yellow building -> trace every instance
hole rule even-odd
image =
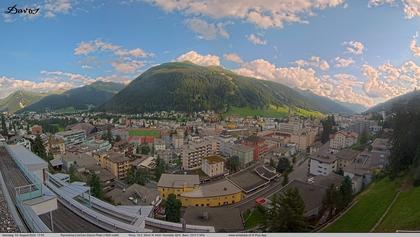
[[[183,207],[194,206],[202,206],[215,207],[237,203],[241,201],[243,197],[242,191],[237,187],[227,180],[223,180],[218,182],[202,185],[193,191],[189,192],[185,192],[180,195],[180,199]]]
[[[229,180],[224,180],[202,185],[200,185],[199,176],[195,175],[161,174],[162,175],[158,183],[158,190],[161,198],[166,199],[171,194],[175,194],[182,203],[182,206],[186,207],[191,206],[203,206],[214,207],[232,204],[240,202],[243,198],[243,194],[241,190],[234,185]]]
[[[166,199],[169,195],[170,194],[175,194],[178,199],[180,195],[185,192],[190,192],[196,189],[198,189],[200,183],[198,175],[191,175],[169,174],[162,174],[157,186],[160,196],[162,199]]]
[[[101,168],[103,168],[109,171],[116,177],[119,179],[123,179],[126,178],[130,167],[130,159],[123,154],[115,152],[111,152],[107,153],[104,153],[100,155],[97,155],[96,158],[99,162],[101,166]]]

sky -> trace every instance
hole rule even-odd
[[[0,22],[0,99],[19,89],[41,92],[64,90],[89,84],[98,80],[128,83],[150,67],[166,62],[187,60],[200,65],[218,65],[243,75],[282,83],[292,87],[311,91],[338,101],[360,104],[370,106],[416,89],[420,84],[420,0],[192,0],[127,0],[123,1],[103,0],[40,0],[36,1],[14,0],[1,0],[0,5],[1,15]]]

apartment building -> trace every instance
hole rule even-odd
[[[220,153],[220,143],[216,140],[207,140],[205,141],[200,142],[196,143],[193,143],[187,146],[182,152],[182,168],[185,170],[189,170],[200,169],[202,164],[202,159],[211,155],[216,155]]]
[[[338,132],[334,134],[330,140],[330,148],[333,149],[338,150],[349,147],[356,143],[358,138],[358,134],[354,132],[344,131],[338,131]]]
[[[65,145],[77,145],[82,143],[86,141],[86,135],[85,131],[81,130],[71,130],[69,131],[59,132],[54,135],[58,138],[62,138],[64,141]]]
[[[309,173],[313,175],[321,175],[326,176],[337,170],[337,157],[333,154],[328,153],[326,154],[317,154],[310,156]]]
[[[238,156],[239,158],[240,167],[243,168],[253,161],[253,153],[254,151],[252,147],[249,147],[241,144],[225,143],[222,142],[220,148],[220,152],[222,155],[227,157]]]
[[[100,154],[95,157],[99,162],[101,167],[111,172],[113,175],[119,179],[123,179],[126,178],[130,167],[130,159],[123,154],[115,152],[110,152],[108,153],[104,153]]]

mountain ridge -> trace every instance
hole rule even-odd
[[[40,112],[49,111],[72,110],[84,110],[99,106],[108,100],[120,90],[123,89],[124,85],[119,83],[99,81],[94,82],[94,83],[80,87],[71,89],[64,92],[60,94],[47,96],[43,98],[37,102],[30,105],[18,111],[19,112],[25,112],[29,111]]]
[[[328,98],[319,96],[312,93],[303,93],[282,84],[271,81],[242,76],[223,68],[214,66],[206,67],[187,62],[170,62],[153,67],[144,72],[106,103],[99,107],[99,111],[128,113],[147,112],[170,110],[185,112],[212,110],[219,112],[225,112],[232,106],[238,107],[267,108],[271,105],[278,106],[285,105],[327,113],[333,112],[340,113],[352,113],[349,109]],[[313,103],[314,99],[322,101],[328,105]]]

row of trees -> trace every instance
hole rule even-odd
[[[414,185],[420,185],[420,98],[415,97],[405,104],[397,105],[393,107],[392,112],[394,116],[388,123],[394,130],[391,141],[392,141],[392,146],[389,166],[388,167],[391,178],[397,177],[406,171],[410,171],[414,179]]]
[[[8,135],[8,132],[5,119],[4,115],[2,113],[1,120],[1,135],[6,136]]]
[[[332,217],[333,216],[337,213],[341,211],[350,204],[353,199],[353,192],[351,179],[347,176],[345,176],[344,179],[341,184],[338,188],[334,185],[333,184],[327,189],[326,194],[323,200],[323,204],[321,214],[325,211],[328,213],[328,218]]]

